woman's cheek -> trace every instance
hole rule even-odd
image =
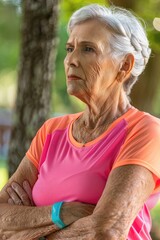
[[[87,74],[92,81],[97,79],[100,75],[101,71],[100,64],[96,63],[96,64],[90,66],[89,70]]]

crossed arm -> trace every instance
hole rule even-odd
[[[146,200],[152,192],[155,184],[151,172],[145,168],[137,165],[127,165],[113,170],[110,175],[103,193],[94,210],[94,206],[78,203],[65,203],[62,209],[62,213],[61,217],[64,222],[69,225],[66,229],[60,230],[52,223],[50,215],[51,211],[51,206],[46,207],[20,206],[7,204],[9,197],[7,190],[13,181],[17,182],[25,191],[27,194],[22,191],[18,194],[20,195],[24,205],[28,205],[30,203],[29,194],[29,188],[23,185],[24,181],[27,180],[32,188],[37,178],[38,173],[32,163],[25,158],[16,172],[5,187],[0,194],[0,233],[1,239],[5,235],[7,239],[31,239],[46,235],[48,240],[58,240],[62,239],[79,240],[124,240],[126,239],[130,228],[137,214]],[[15,196],[13,197],[13,198],[16,203]],[[15,192],[20,191],[15,189]],[[17,197],[17,204],[19,200]]]
[[[136,216],[146,200],[152,192],[155,185],[152,174],[150,171],[143,167],[136,165],[125,165],[127,166],[120,167],[112,171],[108,180],[106,186],[102,195],[94,210],[92,215],[78,220],[65,229],[50,235],[51,237],[47,240],[58,240],[62,239],[79,240],[126,240],[128,235],[129,230]]]
[[[39,207],[33,206],[31,196],[31,189],[36,181],[38,176],[37,170],[31,162],[25,157],[22,161],[14,175],[11,177],[6,185],[0,193],[0,239],[19,240],[29,240],[48,235],[53,232],[60,230],[56,225],[54,225],[51,219],[51,206]],[[68,225],[82,217],[87,216],[93,212],[94,206],[75,202],[63,204],[62,209],[62,219],[66,225]],[[18,205],[21,204],[20,199],[24,205]]]

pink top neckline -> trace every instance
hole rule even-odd
[[[110,132],[115,126],[119,121],[125,117],[126,118],[130,113],[130,111],[134,110],[132,109],[137,109],[132,106],[126,111],[126,112],[110,124],[107,130],[98,137],[95,139],[91,141],[84,144],[85,143],[81,143],[77,141],[76,140],[73,136],[72,131],[73,127],[73,123],[83,114],[83,112],[74,118],[71,122],[69,126],[69,128],[68,137],[70,141],[75,147],[79,147],[79,148],[83,147],[87,147],[91,146],[96,143],[98,142]]]

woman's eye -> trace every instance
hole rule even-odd
[[[84,49],[85,51],[90,52],[94,52],[94,49],[91,47],[86,46]]]
[[[66,47],[66,51],[69,53],[73,51],[73,47]]]

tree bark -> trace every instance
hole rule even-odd
[[[51,84],[55,62],[57,37],[56,39],[58,15],[58,0],[23,0],[23,12],[22,23],[21,40],[22,38],[21,46],[20,63],[18,79],[18,84],[17,97],[14,116],[14,123],[11,135],[9,154],[9,173],[11,176],[16,169],[27,150],[30,144],[32,139],[36,132],[49,115],[50,108],[52,83]]]

